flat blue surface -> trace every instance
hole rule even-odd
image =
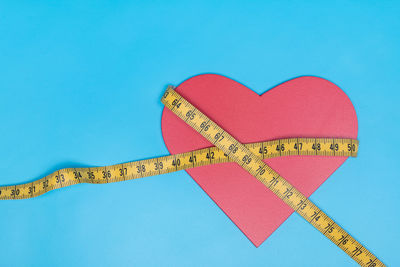
[[[228,1],[197,1],[189,2],[167,1],[92,1],[0,1],[0,184],[13,184],[34,180],[62,167],[99,166],[168,154],[161,133],[160,122],[163,105],[158,101],[167,84],[178,84],[191,76],[202,73],[219,73],[235,79],[260,93],[288,79],[303,75],[316,75],[333,81],[349,95],[356,109],[359,122],[360,153],[358,158],[349,160],[310,198],[389,266],[399,266],[400,179],[398,155],[391,149],[388,139],[399,138],[400,1],[342,1],[334,5],[285,1],[232,2]],[[0,201],[0,266],[321,266],[357,266],[350,258],[297,215],[292,215],[260,248],[255,248],[247,239],[185,172],[108,185],[80,185],[49,193],[35,199],[16,201]],[[373,154],[379,148],[380,154]]]

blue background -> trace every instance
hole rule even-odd
[[[63,167],[100,166],[168,154],[159,128],[163,105],[158,101],[167,84],[178,84],[191,76],[202,73],[219,73],[235,79],[260,94],[285,80],[302,75],[315,75],[331,80],[342,88],[352,100],[358,114],[360,147],[359,157],[348,161],[310,198],[388,265],[400,265],[398,253],[400,193],[399,160],[389,140],[399,138],[400,3],[394,1],[347,1],[330,4],[316,2],[272,1],[235,2],[227,1],[95,1],[10,1],[0,1],[0,151],[0,185],[30,181]],[[292,215],[260,248],[255,248],[239,230],[191,179],[185,172],[107,185],[80,185],[48,193],[35,199],[16,201],[0,201],[0,266],[207,266],[226,265],[233,266],[357,266],[350,258],[297,215]]]

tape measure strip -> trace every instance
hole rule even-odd
[[[53,190],[76,184],[83,183],[101,184],[122,181],[168,173],[190,168],[232,161],[220,149],[214,146],[209,148],[202,149],[190,152],[138,161],[131,162],[102,167],[80,168],[70,168],[62,169],[38,180],[28,183],[17,185],[13,185],[0,187],[0,200],[13,199],[23,199],[32,198]],[[247,144],[246,146],[252,151],[259,154],[264,159],[283,156],[306,155],[331,156],[347,156],[356,157],[358,150],[358,141],[351,139],[327,138],[287,138],[269,141]]]
[[[305,196],[276,172],[263,162],[261,158],[248,149],[204,114],[197,109],[170,87],[169,86],[162,99],[162,103],[173,112],[209,141],[228,155],[230,159],[237,163],[251,174],[300,215],[346,253],[361,266],[384,266],[384,264],[323,212]]]

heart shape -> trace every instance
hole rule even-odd
[[[176,91],[241,142],[245,143],[291,137],[323,137],[356,138],[358,129],[356,113],[350,99],[338,86],[322,78],[308,76],[296,78],[283,83],[268,91],[260,96],[240,83],[221,75],[205,74],[193,77],[185,81],[177,87]],[[187,172],[252,242],[257,247],[292,214],[293,210],[236,163],[223,163],[186,170]],[[304,194],[310,196],[348,157],[293,156],[269,159],[264,161]],[[162,132],[165,143],[170,153],[175,154],[212,146],[209,142],[169,110],[164,108],[162,118]]]

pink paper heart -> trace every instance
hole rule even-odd
[[[212,74],[206,74],[193,77],[183,82],[175,90],[241,142],[245,143],[290,137],[324,137],[357,138],[357,117],[351,101],[339,87],[325,79],[307,76],[293,79],[279,85],[260,96],[240,83],[223,76]],[[187,172],[257,247],[290,216],[293,210],[253,177],[235,163],[224,163],[190,169]],[[309,196],[345,161],[347,157],[335,157],[293,156],[270,159],[264,161],[304,194]],[[179,153],[212,146],[209,142],[165,107],[162,117],[162,131],[165,143],[171,154]]]

